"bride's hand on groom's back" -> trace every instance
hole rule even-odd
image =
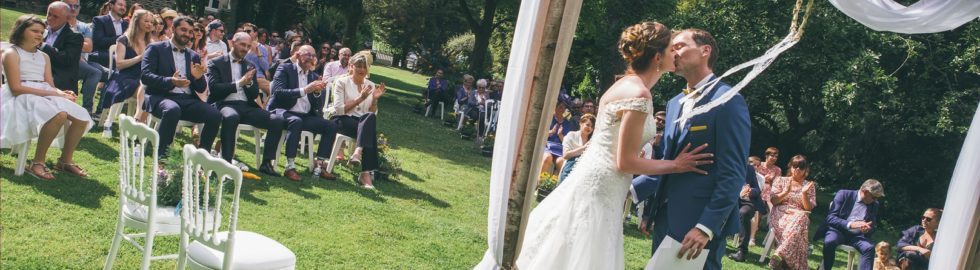
[[[704,144],[691,150],[691,145],[689,142],[681,151],[674,160],[675,164],[679,170],[678,173],[693,172],[705,175],[707,175],[707,172],[697,167],[699,166],[713,164],[713,153],[701,153],[709,144]]]

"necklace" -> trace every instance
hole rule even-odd
[[[22,51],[25,53],[30,54],[32,60],[36,61],[38,52],[36,48],[34,52],[30,52],[24,49],[19,46],[14,46],[17,50]]]

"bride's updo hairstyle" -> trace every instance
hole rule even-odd
[[[618,43],[618,48],[620,53],[631,69],[635,72],[641,72],[647,70],[652,64],[654,56],[659,53],[664,53],[670,43],[671,37],[671,29],[658,22],[646,21],[625,28],[622,33]]]

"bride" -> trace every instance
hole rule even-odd
[[[658,22],[643,22],[627,27],[622,33],[617,47],[628,65],[626,75],[613,84],[601,98],[596,125],[592,141],[567,179],[531,212],[517,263],[518,269],[624,269],[624,255],[622,212],[632,175],[643,174],[654,175],[689,172],[706,173],[696,166],[711,164],[712,153],[700,153],[705,146],[690,150],[690,144],[673,160],[653,160],[640,158],[641,145],[653,137],[656,129],[650,90],[664,73],[674,70],[674,58],[670,48],[671,30]]]

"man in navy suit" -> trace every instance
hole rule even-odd
[[[92,36],[93,44],[93,52],[89,56],[89,61],[97,63],[105,67],[109,67],[109,47],[115,44],[118,37],[123,34],[129,25],[128,21],[123,19],[126,13],[126,0],[109,0],[110,8],[109,15],[97,16],[93,18],[93,32]]]
[[[283,128],[284,120],[280,115],[272,114],[260,107],[255,101],[259,94],[255,64],[247,61],[245,57],[251,49],[253,44],[250,35],[240,31],[234,35],[232,40],[233,46],[231,54],[218,57],[208,62],[208,75],[207,79],[210,92],[207,102],[216,105],[222,115],[221,148],[222,158],[230,162],[234,156],[237,126],[242,123],[265,129],[267,133],[264,145],[263,161],[258,165],[260,172],[278,177],[271,162],[275,157]]]
[[[300,182],[301,178],[296,171],[294,160],[298,149],[298,145],[302,131],[309,131],[320,136],[320,141],[316,155],[315,167],[311,169],[315,175],[328,180],[337,179],[333,174],[325,169],[326,165],[324,160],[330,156],[338,127],[336,123],[323,118],[323,110],[327,94],[323,93],[326,86],[324,81],[317,79],[321,77],[311,70],[315,69],[316,59],[314,48],[308,45],[303,45],[294,51],[293,55],[278,67],[272,82],[271,90],[272,94],[267,106],[269,111],[280,116],[286,120],[286,147],[285,151],[287,159],[286,169],[284,175],[290,180]]]
[[[68,21],[70,14],[70,6],[63,2],[57,1],[52,3],[48,6],[47,13],[47,22],[48,26],[44,42],[40,49],[48,55],[51,62],[51,66],[55,87],[64,90],[70,90],[78,94],[79,63],[81,54],[83,39],[82,35],[74,32],[68,25]]]
[[[195,92],[200,93],[206,91],[206,82],[204,76],[206,69],[201,63],[200,56],[188,48],[192,38],[193,20],[188,17],[180,17],[173,21],[174,36],[171,40],[153,43],[148,46],[143,54],[141,65],[141,81],[146,87],[146,95],[143,106],[144,110],[162,120],[158,130],[160,137],[159,151],[161,156],[165,156],[174,137],[178,121],[182,120],[204,124],[201,134],[199,147],[207,150],[211,149],[221,123],[221,115],[215,107],[202,101]]]
[[[741,95],[736,95],[729,101],[709,111],[681,122],[676,121],[682,116],[689,114],[694,107],[705,104],[720,97],[732,88],[721,81],[711,89],[693,90],[702,87],[715,78],[712,69],[719,51],[715,41],[708,32],[697,29],[687,29],[682,31],[671,40],[675,56],[676,73],[686,79],[689,88],[669,101],[664,136],[664,159],[674,159],[685,147],[707,145],[703,152],[714,153],[715,163],[702,167],[708,174],[686,173],[655,176],[649,176],[636,179],[633,188],[637,196],[649,196],[647,206],[644,210],[641,228],[645,233],[652,225],[654,253],[667,236],[682,243],[681,253],[668,255],[692,259],[700,255],[704,248],[710,249],[704,269],[721,269],[721,259],[724,253],[726,236],[734,234],[738,231],[738,204],[739,192],[746,180],[746,164],[751,133],[749,116],[746,104]],[[654,194],[649,190],[658,190]]]
[[[824,223],[820,225],[814,235],[814,241],[818,241],[820,237],[824,239],[823,257],[823,269],[830,270],[834,261],[837,246],[843,244],[856,248],[861,253],[860,270],[872,270],[875,252],[874,245],[871,241],[871,236],[878,224],[877,214],[879,210],[879,204],[877,200],[884,196],[883,188],[880,182],[874,179],[869,179],[864,182],[859,190],[841,190],[837,192],[834,199],[830,205],[830,209]]]
[[[759,186],[759,182],[764,180],[761,175],[758,175],[750,164],[746,164],[746,182],[740,193],[739,202],[739,234],[741,239],[736,253],[729,256],[733,261],[743,262],[748,252],[749,243],[751,239],[750,237],[751,221],[757,211],[762,215],[766,215],[768,211],[766,204],[761,199],[761,191]]]

